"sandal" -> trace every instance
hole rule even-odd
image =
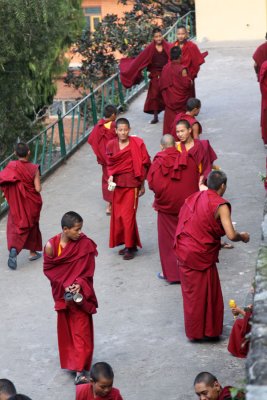
[[[36,252],[36,255],[34,256],[29,257],[29,261],[33,261],[38,259],[42,257],[42,253],[40,252]]]
[[[83,374],[79,374],[81,375],[76,376],[74,381],[75,385],[85,384],[89,383],[89,381],[87,377]]]
[[[15,270],[17,267],[17,250],[15,248],[11,248],[10,251],[8,261],[8,267],[11,269]]]
[[[157,276],[158,278],[164,280],[166,280],[166,278],[159,272],[158,271]]]

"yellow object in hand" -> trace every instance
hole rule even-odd
[[[231,299],[229,301],[229,307],[231,308],[235,308],[236,306],[235,300]]]

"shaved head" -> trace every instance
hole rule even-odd
[[[175,141],[173,136],[169,134],[164,134],[166,135],[163,135],[160,142],[161,146],[165,149],[167,148],[174,147],[175,145]]]
[[[214,386],[212,385],[216,382],[218,382],[217,377],[212,374],[208,372],[200,372],[196,377],[194,381],[194,385],[198,384],[199,383],[204,383],[208,386]]]

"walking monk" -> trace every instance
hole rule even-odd
[[[116,106],[111,105],[107,105],[104,110],[104,118],[98,121],[98,122],[93,129],[88,138],[88,142],[91,146],[97,158],[97,162],[102,166],[102,190],[103,198],[107,203],[106,214],[109,215],[111,214],[111,206],[112,202],[113,192],[108,190],[108,178],[106,156],[106,146],[108,142],[112,139],[116,137],[115,127],[115,123],[117,112]]]
[[[254,65],[254,69],[258,78],[259,78],[259,75],[261,67],[264,61],[267,61],[267,41],[265,41],[264,43],[259,46],[258,47],[256,50],[253,55]],[[267,32],[265,38],[267,40]]]
[[[201,65],[205,62],[205,58],[208,54],[208,52],[201,53],[196,44],[189,40],[188,39],[188,33],[186,28],[183,24],[177,27],[177,40],[174,44],[174,46],[179,46],[182,52],[182,57],[181,62],[186,69],[189,75],[193,82],[191,89],[191,93],[190,97],[196,97],[195,90],[195,84],[194,82],[197,77]]]
[[[158,114],[165,108],[159,87],[159,81],[163,67],[168,63],[170,50],[171,45],[163,39],[162,33],[160,28],[153,28],[153,41],[135,58],[125,58],[121,59],[119,69],[120,67],[120,76],[122,84],[127,88],[129,88],[138,83],[142,80],[142,76],[141,72],[145,67],[149,72],[150,81],[146,101],[144,107],[144,112],[155,115],[150,123],[154,124],[158,122]]]
[[[104,362],[98,362],[92,366],[90,373],[90,383],[82,385],[76,386],[76,400],[99,400],[103,399],[110,400],[123,400],[118,389],[114,388],[113,387],[114,374],[112,369],[110,365]]]
[[[197,164],[191,155],[186,153],[180,154],[176,149],[174,139],[171,135],[165,134],[161,140],[161,151],[157,153],[150,168],[147,179],[150,188],[155,194],[155,198],[153,206],[158,213],[158,241],[161,264],[163,274],[158,273],[158,277],[166,280],[171,283],[180,281],[177,259],[173,246],[178,220],[178,215],[181,207],[187,197],[198,190],[199,176],[199,172]]]
[[[258,78],[260,86],[261,94],[262,98],[261,99],[261,127],[262,139],[264,143],[265,147],[267,147],[267,60],[262,63],[259,73],[259,77]]]
[[[86,383],[88,382],[84,371],[90,370],[93,353],[94,344],[93,323],[92,314],[96,313],[97,301],[93,286],[93,279],[95,267],[95,258],[97,255],[96,244],[84,234],[81,231],[83,224],[83,220],[80,215],[75,212],[71,211],[63,215],[61,222],[62,232],[49,240],[45,246],[44,255],[44,273],[50,281],[57,314],[57,322],[58,344],[61,368],[76,371],[75,384]]]
[[[167,134],[171,133],[172,126],[175,118],[177,114],[186,110],[186,104],[191,94],[192,79],[188,75],[187,71],[181,63],[181,50],[178,46],[171,48],[171,62],[166,65],[163,69],[161,76],[160,83],[160,88],[165,105],[164,122],[163,130],[163,134]]]
[[[0,172],[0,187],[4,194],[9,205],[9,210],[7,224],[7,241],[9,253],[8,266],[13,270],[17,268],[17,256],[23,248],[30,250],[29,260],[32,261],[41,257],[41,253],[37,252],[42,250],[42,239],[39,227],[40,214],[42,206],[41,189],[39,165],[35,164],[29,162],[30,152],[28,145],[21,142],[16,145],[15,149],[15,153],[18,158],[18,161],[10,161],[3,171]]]
[[[187,198],[180,211],[176,235],[176,241],[175,245],[180,274],[184,307],[184,319],[186,336],[191,340],[209,337],[217,337],[221,335],[223,326],[224,305],[218,273],[216,265],[221,245],[220,238],[226,234],[231,241],[242,241],[247,243],[250,235],[246,232],[236,232],[233,227],[231,217],[231,207],[228,201],[222,197],[226,189],[227,177],[223,171],[213,171],[209,174],[207,182],[208,190],[198,192]]]
[[[182,112],[176,115],[172,126],[171,133],[175,139],[177,138],[176,133],[176,127],[177,123],[181,120],[185,120],[188,121],[192,129],[191,136],[192,134],[193,139],[199,139],[199,136],[202,132],[202,127],[198,120],[195,117],[199,114],[201,107],[201,103],[199,99],[195,98],[189,98],[186,105],[186,112]]]
[[[137,246],[142,247],[140,241],[136,219],[136,215],[138,204],[138,197],[142,196],[145,192],[144,183],[150,163],[150,158],[145,145],[141,138],[133,136],[129,136],[130,130],[130,126],[129,121],[125,118],[121,118],[116,121],[116,132],[118,137],[107,144],[107,159],[109,179],[109,183],[114,182],[116,185],[114,192],[111,217],[110,230],[110,240],[109,244],[111,248],[124,244],[125,248],[119,251],[119,255],[123,255],[123,260],[129,260],[134,258],[134,254],[137,250]]]

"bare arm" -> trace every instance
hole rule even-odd
[[[48,241],[46,245],[44,250],[46,255],[50,256],[51,258],[54,254],[53,253],[53,249],[51,243]]]
[[[259,71],[259,68],[256,62],[254,64],[254,69],[256,74],[258,75]]]
[[[34,184],[36,192],[40,193],[42,189],[40,178],[40,174],[39,169],[38,169],[35,176],[34,180]]]
[[[193,138],[195,139],[199,139],[199,125],[200,124],[196,123],[192,126]]]
[[[240,241],[242,241],[246,243],[249,241],[249,233],[245,232],[240,232],[235,231],[232,222],[231,217],[230,210],[227,204],[222,204],[224,205],[219,206],[218,210],[216,214],[216,218],[220,218],[223,227],[225,231],[225,233],[228,239],[235,242]]]

